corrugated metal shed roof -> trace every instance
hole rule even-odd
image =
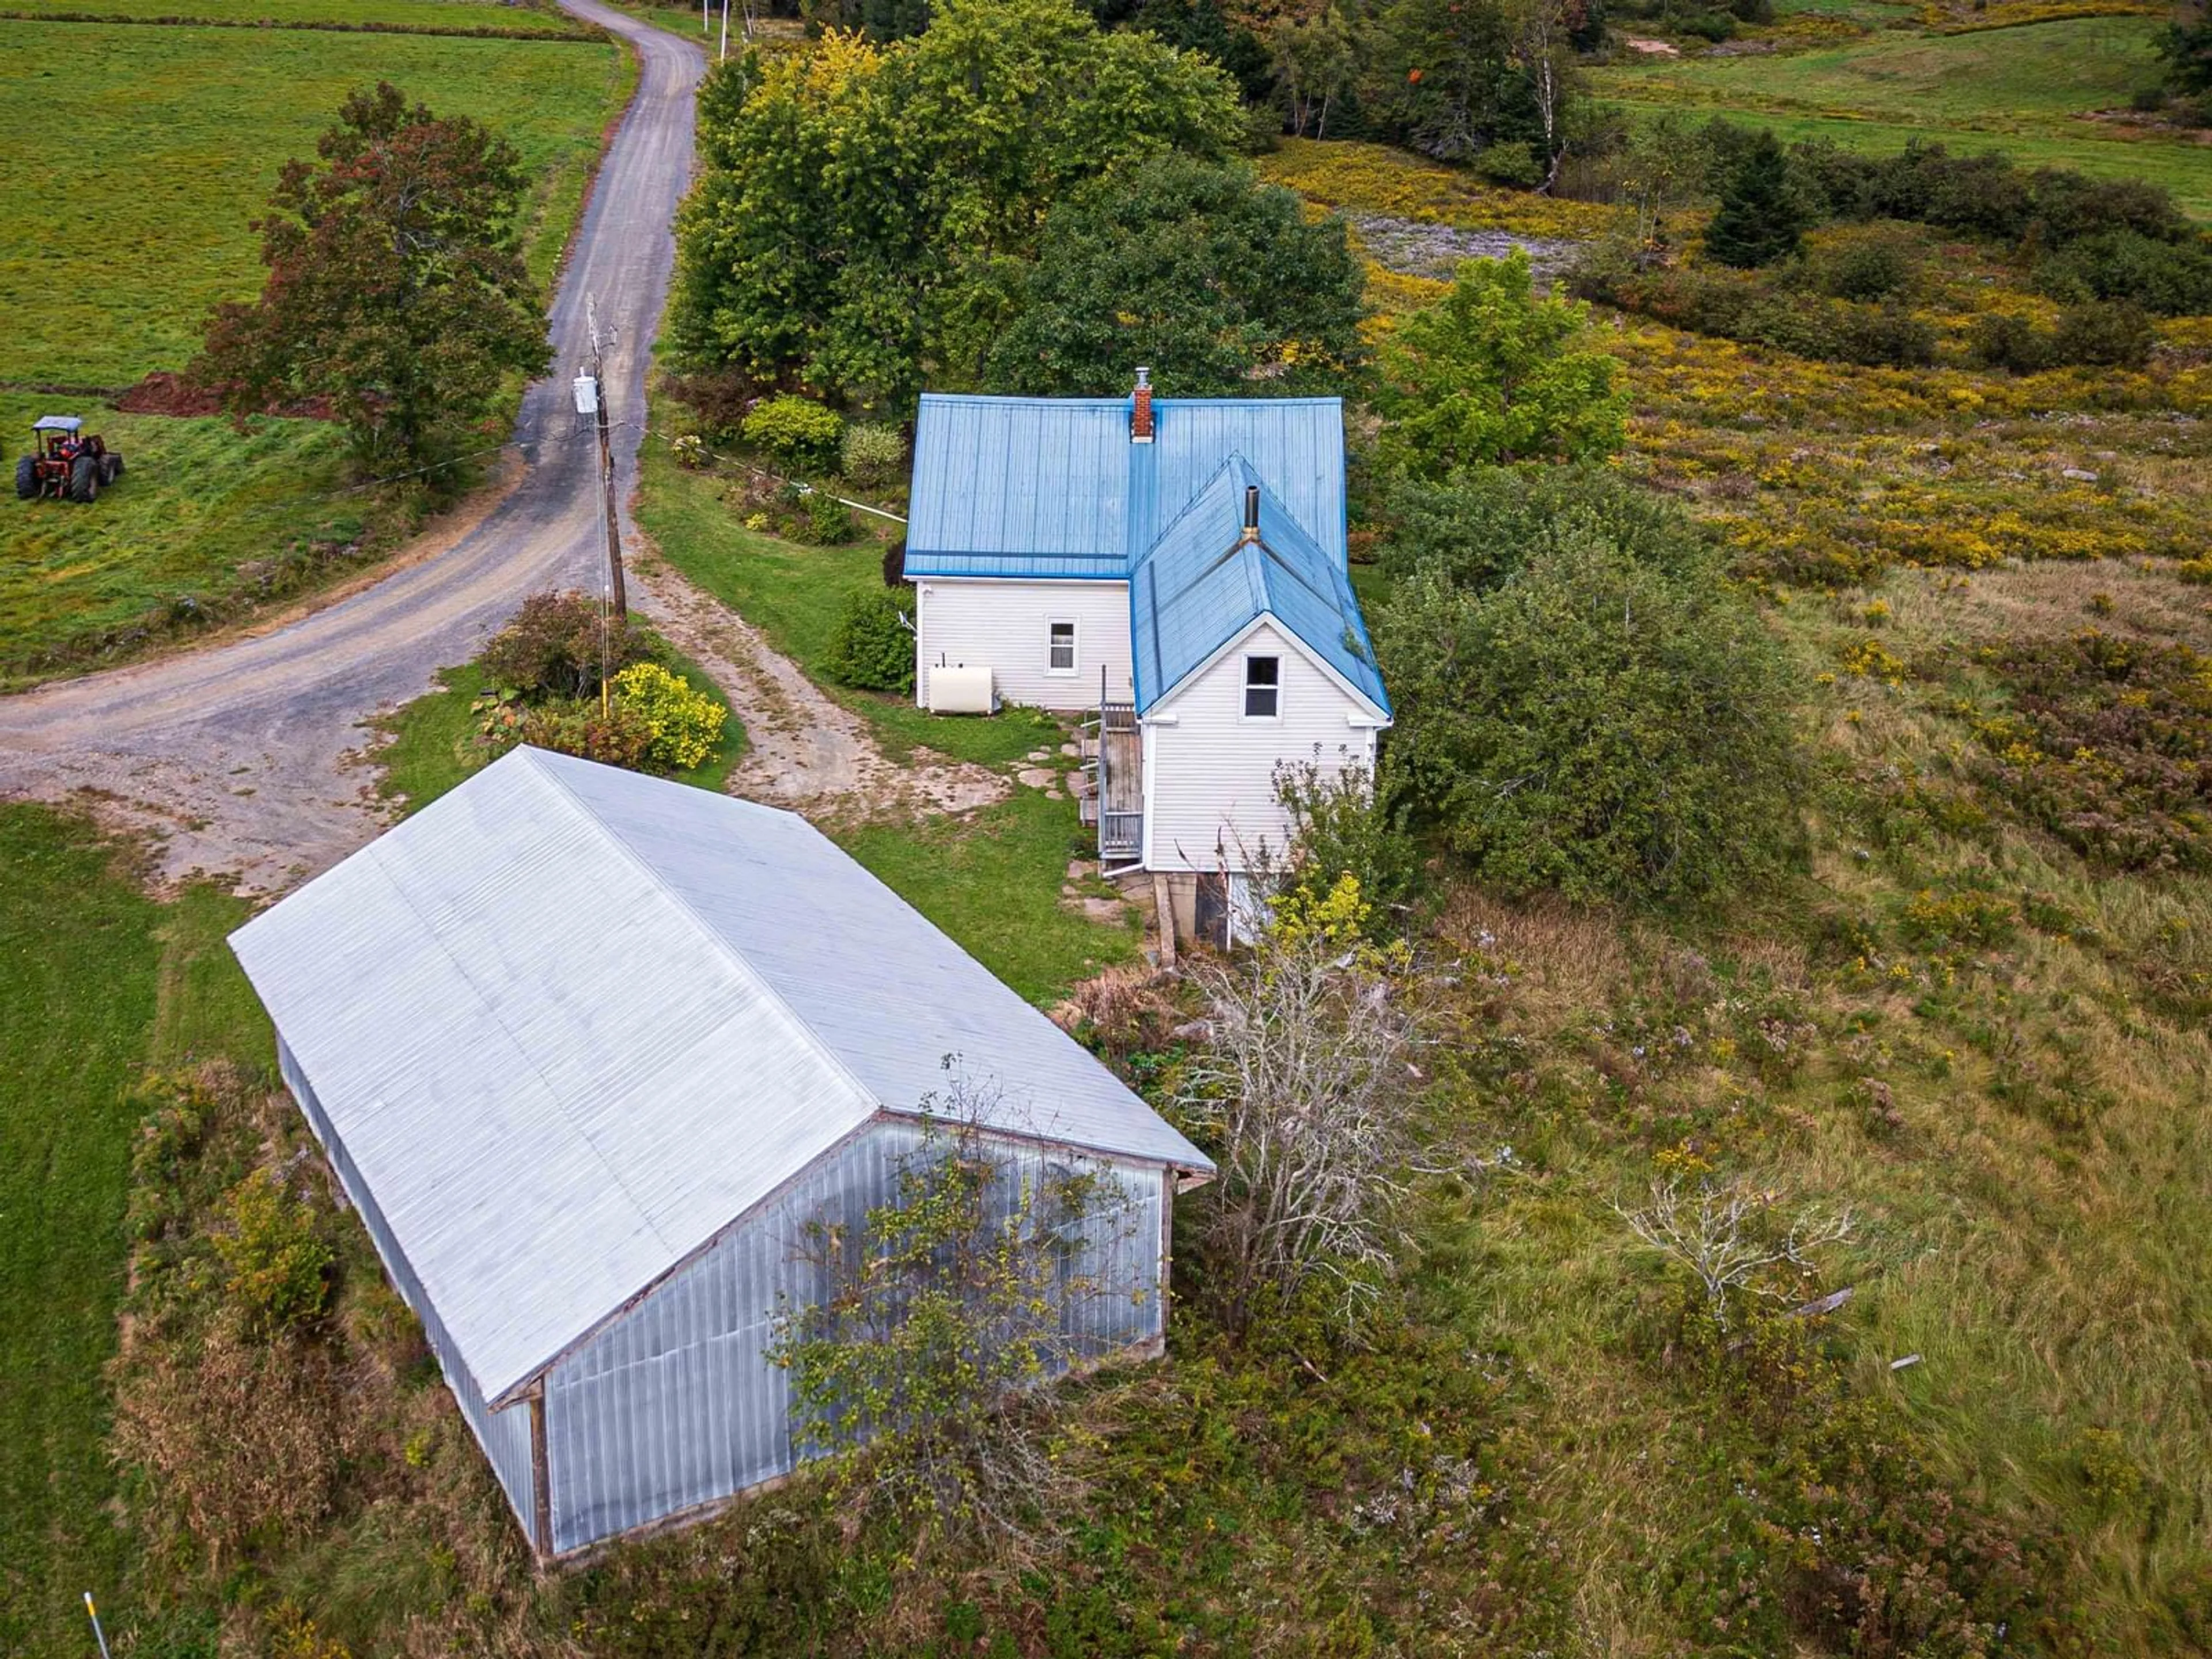
[[[1323,551],[1249,461],[1233,454],[1197,492],[1184,512],[1164,531],[1136,568],[1131,591],[1136,703],[1140,711],[1152,708],[1220,647],[1265,613],[1273,616],[1388,716],[1389,705],[1357,602],[1341,565]],[[1243,538],[1247,489],[1260,490],[1259,540]]]
[[[1271,486],[1322,548],[1341,565],[1346,556],[1342,412],[1339,398],[1154,399],[1156,440],[1149,445],[1129,441],[1129,399],[997,398],[924,394],[917,413],[906,568],[910,575],[1122,578],[1231,452],[1262,459]]]
[[[912,1113],[948,1082],[943,1057],[1006,1090],[991,1118],[1003,1129],[1201,1170],[1208,1161],[1087,1053],[803,820],[768,807],[527,749],[514,752],[247,924],[231,943],[483,1393],[495,1400],[525,1383],[565,1347],[880,1109]]]

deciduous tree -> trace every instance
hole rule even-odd
[[[1711,565],[1674,570],[1638,562],[1591,526],[1564,531],[1496,588],[1457,586],[1441,569],[1427,569],[1401,587],[1377,618],[1377,650],[1396,704],[1390,757],[1420,818],[1436,828],[1483,880],[1508,891],[1556,890],[1578,901],[1698,898],[1776,868],[1796,848],[1801,774],[1784,662],[1760,623]]]
[[[509,143],[465,118],[440,118],[386,82],[347,98],[336,125],[318,141],[318,161],[291,161],[282,169],[267,216],[256,222],[269,275],[256,302],[222,304],[212,316],[191,379],[220,390],[228,408],[242,416],[281,398],[326,395],[349,429],[358,461],[367,467],[424,466],[450,455],[462,422],[489,410],[509,374],[538,374],[550,360],[538,295],[521,260],[516,221],[526,189],[520,155]]]
[[[1234,89],[1217,68],[1139,32],[1106,33],[1067,0],[938,0],[925,33],[882,47],[833,31],[805,55],[747,65],[742,97],[714,88],[739,71],[717,71],[702,112],[708,170],[679,219],[679,281],[671,332],[678,356],[690,368],[734,368],[763,380],[797,381],[845,402],[896,405],[927,380],[949,387],[976,385],[992,347],[1013,318],[1047,207],[1118,163],[1176,149],[1210,159],[1224,155],[1242,125]]]
[[[1085,186],[1048,215],[1040,256],[1024,283],[1018,317],[992,349],[988,378],[994,389],[1036,394],[1107,394],[1122,389],[1132,363],[1149,364],[1162,388],[1177,396],[1231,396],[1261,389],[1289,393],[1337,390],[1365,354],[1358,332],[1364,279],[1340,219],[1308,222],[1291,191],[1258,184],[1248,169],[1166,155],[1136,163]]]
[[[1517,248],[1506,259],[1463,261],[1447,295],[1402,320],[1384,348],[1376,405],[1389,419],[1381,441],[1384,460],[1409,475],[1435,477],[1471,465],[1532,460],[1575,460],[1608,453],[1623,443],[1630,397],[1613,358],[1578,343],[1586,326],[1586,307],[1566,299],[1536,295],[1528,256]]]

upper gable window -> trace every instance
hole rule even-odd
[[[1275,720],[1280,714],[1280,659],[1273,655],[1254,655],[1244,658],[1243,716],[1248,719]]]
[[[1071,619],[1048,622],[1048,673],[1073,675],[1077,671],[1077,623]]]

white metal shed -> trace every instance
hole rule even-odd
[[[428,1339],[536,1551],[551,1558],[700,1510],[790,1471],[796,1457],[782,1372],[765,1359],[778,1299],[820,1294],[792,1248],[808,1218],[884,1202],[948,1062],[997,1091],[987,1123],[1018,1160],[1084,1158],[1107,1169],[1141,1206],[1143,1249],[1115,1244],[1115,1296],[1080,1315],[1094,1350],[1156,1346],[1164,1336],[1166,1218],[1178,1177],[1211,1174],[1209,1161],[1079,1045],[800,817],[769,808],[526,747],[507,756],[238,930],[231,944],[276,1025],[282,1071]]]

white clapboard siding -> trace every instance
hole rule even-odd
[[[1150,711],[1144,722],[1146,804],[1144,863],[1155,871],[1246,869],[1263,841],[1279,859],[1288,842],[1288,817],[1276,799],[1275,772],[1279,763],[1313,761],[1328,771],[1352,764],[1372,768],[1376,734],[1367,724],[1374,714],[1268,623],[1262,622],[1243,643],[1203,669]],[[1244,659],[1273,654],[1280,660],[1280,716],[1275,720],[1247,720],[1243,717]]]
[[[1093,709],[1099,701],[1103,664],[1108,696],[1119,701],[1131,696],[1131,648],[1127,584],[1119,580],[1018,580],[929,578],[917,581],[917,705],[927,707],[929,671],[937,664],[990,667],[1000,699],[1066,712]],[[1072,673],[1048,673],[1048,623],[1070,619],[1077,624],[1076,664]]]

